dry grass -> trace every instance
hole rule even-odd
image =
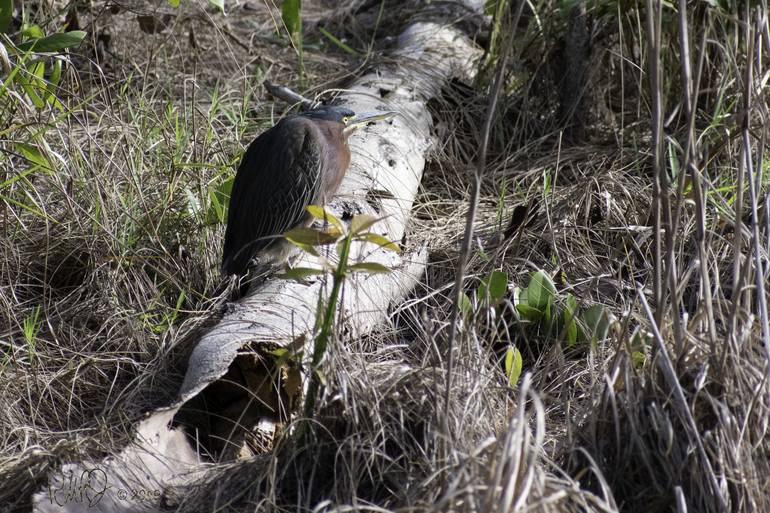
[[[410,239],[428,244],[432,262],[423,288],[393,312],[391,325],[363,340],[334,339],[326,366],[327,392],[308,439],[282,438],[271,453],[234,463],[214,463],[204,482],[171,495],[181,511],[752,511],[770,510],[768,334],[763,313],[768,267],[767,139],[768,95],[764,83],[770,50],[767,20],[760,10],[727,12],[702,6],[687,10],[689,53],[679,41],[681,16],[667,7],[663,13],[660,81],[652,88],[647,10],[591,10],[595,40],[586,98],[591,116],[587,140],[564,141],[558,105],[560,42],[568,18],[549,2],[521,19],[491,140],[465,288],[477,308],[460,325],[449,405],[443,403],[452,286],[487,100],[483,85],[455,84],[432,104],[438,142],[414,214]],[[37,146],[48,164],[1,188],[0,305],[0,509],[27,511],[31,495],[61,462],[113,454],[126,444],[140,415],[174,398],[194,335],[222,309],[218,265],[223,227],[211,205],[213,192],[231,173],[245,144],[283,111],[265,100],[261,79],[296,87],[296,57],[274,30],[275,6],[253,1],[250,10],[234,2],[228,18],[195,4],[173,14],[170,28],[158,34],[140,33],[133,17],[147,6],[115,14],[96,9],[91,43],[73,57],[58,95],[67,108],[36,110],[13,87],[0,100],[0,183],[35,165],[21,153],[19,142]],[[484,308],[473,295],[480,276],[501,268],[514,286],[525,287],[531,272],[541,268],[554,278],[559,306],[571,292],[581,305],[603,304],[616,319],[606,340],[574,345],[541,326],[523,323],[510,296],[495,308]],[[378,60],[379,36],[404,21],[388,7],[380,20],[366,2],[347,2],[333,11],[321,3],[306,6],[309,21],[323,23],[363,53],[358,58],[344,53],[311,30],[305,54],[309,95],[337,85],[358,66]],[[500,364],[500,352],[513,344],[523,352],[525,377],[510,388]],[[662,118],[654,116],[656,97],[660,97]],[[689,79],[682,80],[683,62],[690,63]],[[655,196],[655,179],[666,193]],[[750,155],[753,175],[741,156]],[[655,222],[662,226],[656,247]]]

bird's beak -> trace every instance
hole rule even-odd
[[[344,130],[344,131],[348,133],[352,132],[356,129],[369,123],[389,119],[395,116],[398,113],[394,111],[375,111],[373,112],[368,112],[357,114],[351,119],[348,122]]]

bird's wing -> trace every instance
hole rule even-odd
[[[261,135],[251,143],[242,159],[233,184],[230,201],[222,264],[224,274],[244,274],[254,253],[264,249],[277,240],[283,233],[299,224],[306,215],[305,207],[311,203],[318,191],[322,153],[318,134],[309,120],[300,117],[286,119]]]

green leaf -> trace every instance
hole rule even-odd
[[[566,338],[569,346],[573,345],[577,342],[578,334],[578,330],[575,318],[578,306],[576,300],[572,294],[568,294],[566,301],[565,309],[564,313],[566,325]]]
[[[13,5],[13,0],[0,0],[0,33],[6,33],[10,25],[12,19]]]
[[[516,347],[511,347],[506,351],[504,364],[506,374],[510,387],[516,387],[518,381],[522,371],[523,363],[522,357],[520,352]]]
[[[610,323],[610,315],[604,306],[599,304],[590,306],[582,315],[582,319],[592,342],[604,339],[608,334]]]
[[[288,270],[284,273],[276,275],[277,278],[284,279],[291,279],[299,281],[303,281],[308,278],[312,276],[318,276],[326,274],[325,270],[303,267],[295,267]]]
[[[364,240],[378,245],[384,249],[391,251],[397,252],[401,251],[400,250],[399,246],[395,243],[380,235],[375,233],[370,232],[365,234],[355,237],[360,240]]]
[[[351,55],[357,56],[359,53],[336,37],[324,28],[322,27],[318,27],[319,31],[332,43],[339,48],[345,52]]]
[[[46,96],[45,84],[42,80],[45,70],[45,66],[43,60],[37,60],[32,62],[27,66],[26,70],[18,75],[17,80],[22,87],[29,98],[37,108],[43,108],[46,104],[43,98]]]
[[[296,38],[301,30],[301,20],[300,16],[301,8],[301,0],[284,0],[282,6],[282,18],[290,37],[296,41]]]
[[[531,307],[528,303],[527,289],[520,289],[519,287],[515,287],[513,293],[513,302],[522,318],[529,321],[537,321],[541,318],[543,314],[539,309]]]
[[[69,32],[56,33],[46,37],[38,38],[19,44],[16,48],[18,52],[25,53],[29,51],[42,52],[56,52],[68,48],[79,45],[86,35],[85,31],[71,31]]]
[[[298,227],[285,232],[284,237],[294,243],[308,245],[312,246],[330,244],[336,242],[342,234],[338,230],[334,229],[327,231],[322,231],[310,228]]]
[[[51,170],[52,168],[50,161],[46,158],[38,147],[25,143],[17,143],[16,147],[18,150],[29,162],[46,170]]]
[[[218,8],[223,14],[224,12],[224,0],[209,0],[209,3],[214,6]]]
[[[323,206],[313,205],[309,205],[305,208],[308,213],[316,219],[322,220],[327,222],[331,224],[335,227],[342,233],[346,230],[343,224],[336,216]]]
[[[351,233],[355,235],[362,233],[375,224],[379,219],[373,216],[366,214],[360,214],[353,217],[351,221],[350,228]]]
[[[518,311],[524,319],[535,322],[539,320],[543,316],[543,312],[524,303],[522,303],[515,305]]]
[[[227,216],[227,209],[235,176],[230,176],[215,186],[209,188],[209,194],[210,206],[205,220],[210,224],[224,223]]]
[[[392,270],[388,267],[382,264],[374,262],[363,262],[361,263],[357,263],[349,266],[348,269],[353,272],[380,273],[390,273]]]
[[[60,81],[62,69],[62,61],[56,58],[53,63],[53,68],[49,79],[46,85],[46,89],[48,93],[45,100],[50,104],[55,106],[60,109],[63,109],[63,105],[59,101],[56,95],[56,89]]]
[[[462,314],[467,315],[471,315],[473,312],[473,307],[471,302],[468,296],[463,292],[460,293],[459,309]]]
[[[566,307],[569,312],[573,314],[577,311],[577,301],[574,296],[570,293],[568,293],[566,300]]]
[[[491,271],[481,282],[478,288],[478,294],[480,299],[490,305],[496,303],[506,296],[507,291],[508,281],[508,274],[502,271]]]
[[[180,4],[180,0],[168,0],[169,4],[173,7],[177,8]]]
[[[30,24],[25,24],[22,29],[22,33],[23,39],[36,39],[44,37],[44,33],[39,25],[34,24],[28,25]]]
[[[528,305],[541,311],[545,310],[554,297],[556,289],[550,277],[541,270],[532,274],[527,290],[527,301]]]
[[[679,174],[680,170],[680,164],[676,149],[676,147],[670,140],[668,143],[668,152],[670,171],[670,176],[672,180],[675,180]]]

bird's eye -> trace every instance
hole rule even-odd
[[[346,124],[350,121],[350,117],[349,116],[345,116],[342,118],[342,122],[345,124]]]

